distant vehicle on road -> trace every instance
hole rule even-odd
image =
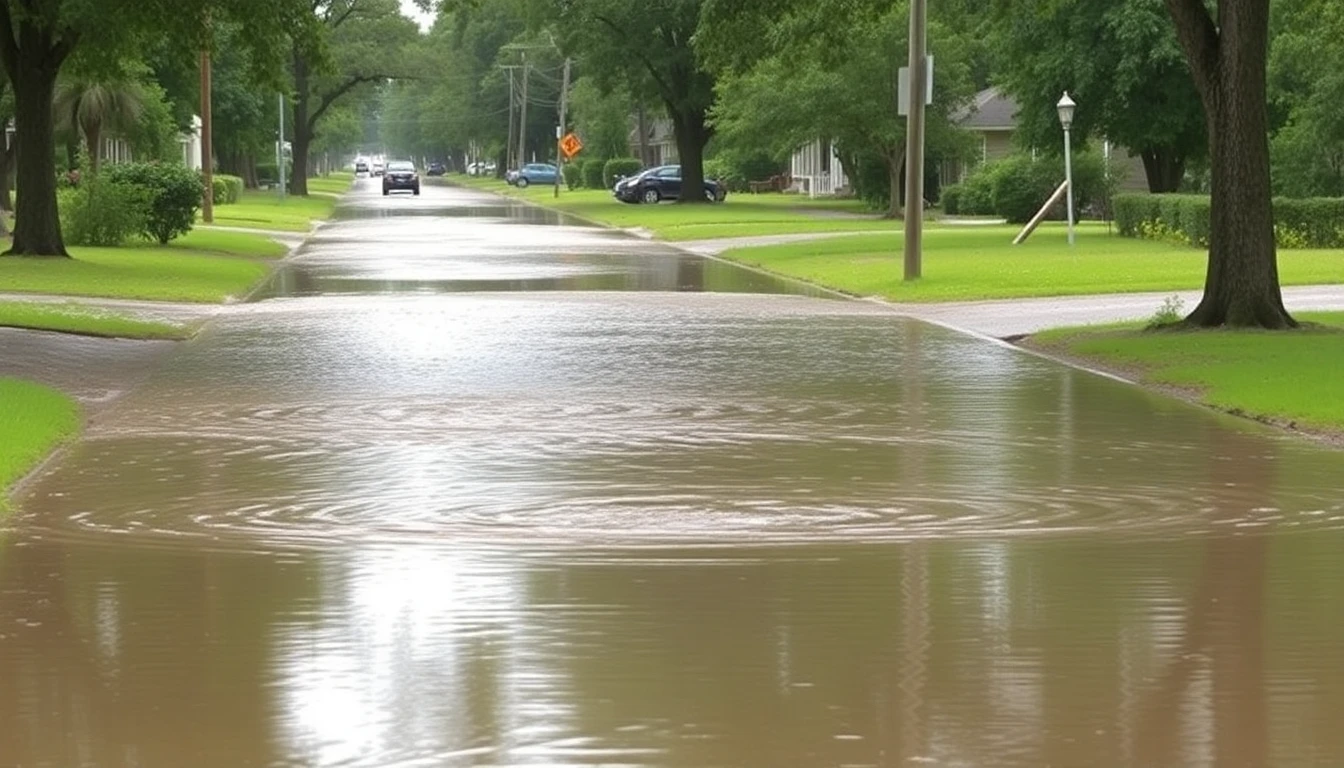
[[[385,167],[383,161],[379,160],[373,160],[371,167],[371,176],[382,176],[385,171]]]
[[[395,190],[407,190],[412,191],[414,195],[419,196],[421,189],[419,176],[413,163],[408,161],[393,161],[388,164],[382,183],[382,192],[385,197]]]
[[[613,189],[613,195],[622,202],[655,204],[664,200],[678,200],[682,195],[681,167],[677,165],[668,165],[648,169],[634,176],[622,179],[616,183]],[[705,179],[701,193],[710,202],[723,202],[727,195],[727,187],[717,180]]]
[[[521,188],[525,188],[532,184],[555,184],[558,173],[556,166],[549,164],[535,163],[528,164],[506,176],[506,181]]]
[[[445,175],[447,172],[447,168],[445,164],[440,162],[431,162],[426,169],[426,175],[432,177]]]
[[[370,167],[368,162],[364,159],[360,159],[355,161],[355,172],[356,176],[364,175],[366,176],[370,174]]]

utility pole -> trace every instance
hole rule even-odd
[[[904,226],[904,280],[909,281],[921,278],[922,264],[923,181],[924,171],[924,134],[927,66],[926,41],[927,0],[911,0],[909,39],[909,72],[906,162],[906,192]]]
[[[279,111],[279,133],[276,151],[278,176],[279,180],[279,194],[281,202],[285,199],[286,187],[286,173],[284,151],[284,118],[285,102],[283,92],[278,97]]]
[[[570,69],[571,60],[567,57],[564,63],[562,86],[559,102],[559,120],[556,132],[556,147],[557,157],[554,193],[555,198],[559,197],[561,169],[564,160],[561,138],[565,135],[566,125],[567,92],[569,87]]]
[[[213,173],[212,150],[212,79],[210,50],[203,46],[200,55],[201,167],[204,189],[202,204],[202,221],[207,224],[213,223]]]
[[[528,79],[529,71],[525,51],[522,56],[523,79],[522,84],[522,98],[520,112],[518,146],[518,163],[516,167],[520,168],[526,163],[525,148],[527,124],[528,86]]]
[[[506,159],[505,170],[506,172],[513,167],[514,139],[514,108],[515,100],[513,67],[507,68],[509,76],[509,84],[510,88],[509,92],[508,111],[509,120],[508,133],[508,138],[506,142]]]

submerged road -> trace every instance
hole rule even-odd
[[[1324,765],[1344,762],[1344,734],[1336,726],[1344,693],[1343,455],[999,345],[649,242],[583,226],[476,191],[427,186],[422,197],[383,197],[365,180],[250,306],[221,314],[100,415],[85,438],[26,489],[0,540],[0,766],[247,766]]]

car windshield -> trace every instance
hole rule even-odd
[[[414,171],[414,166],[412,163],[403,161],[396,161],[389,163],[388,170],[395,171]]]

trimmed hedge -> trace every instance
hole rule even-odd
[[[635,175],[643,166],[637,158],[614,158],[607,161],[604,167],[603,176],[604,188],[611,189],[615,184],[618,177]]]
[[[244,180],[240,177],[224,174],[213,174],[212,179],[212,198],[215,205],[238,203],[244,188]]]
[[[572,190],[582,187],[582,173],[580,168],[575,162],[568,162],[561,166],[561,171],[563,179],[567,189]]]
[[[1154,194],[1123,194],[1115,198],[1115,219],[1121,236],[1151,239],[1164,239],[1200,247],[1208,247],[1211,217],[1211,198],[1201,195]],[[1275,198],[1273,202],[1276,240],[1279,248],[1344,248],[1344,198]]]
[[[606,163],[600,159],[588,159],[582,163],[582,173],[581,177],[583,186],[590,189],[604,189],[604,170]]]

